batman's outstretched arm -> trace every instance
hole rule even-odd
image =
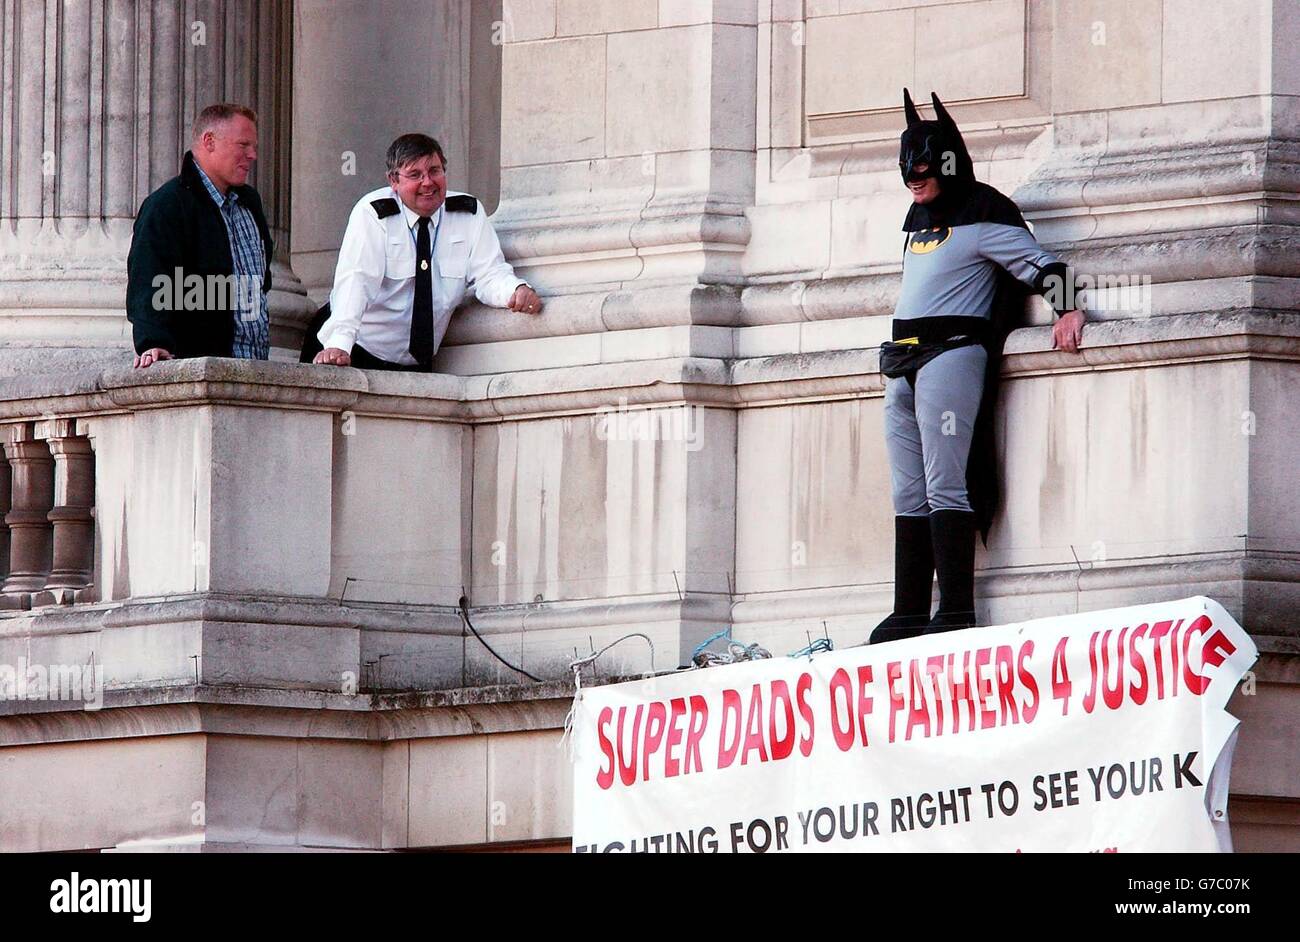
[[[1081,309],[1076,296],[1075,284],[1069,267],[1056,256],[1041,246],[1029,230],[1018,226],[995,223],[981,223],[979,250],[982,256],[999,265],[1020,281],[1032,287],[1035,292],[1045,297],[1058,315]]]

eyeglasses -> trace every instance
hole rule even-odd
[[[444,168],[440,168],[426,173],[400,172],[396,173],[398,177],[408,182],[422,182],[426,180],[430,182],[435,182],[446,173]]]

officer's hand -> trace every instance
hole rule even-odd
[[[350,366],[350,354],[339,348],[325,348],[313,358],[313,364],[325,364],[341,366]]]
[[[536,314],[541,312],[543,305],[539,296],[528,285],[520,285],[515,291],[509,301],[507,307],[513,311]]]
[[[1059,349],[1068,353],[1077,353],[1082,342],[1082,332],[1085,321],[1085,317],[1082,311],[1076,309],[1066,313],[1059,318],[1053,329],[1053,349]]]
[[[133,362],[133,369],[146,368],[157,362],[173,359],[172,353],[162,348],[151,348],[143,353],[135,356]]]

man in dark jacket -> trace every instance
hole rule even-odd
[[[128,262],[127,316],[133,327],[136,368],[144,368],[160,360],[205,356],[269,358],[269,322],[266,296],[271,284],[270,265],[273,247],[259,194],[245,183],[257,154],[255,112],[241,105],[219,104],[206,107],[195,120],[191,151],[184,155],[180,174],[146,197],[136,219]]]

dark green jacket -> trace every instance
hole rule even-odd
[[[206,189],[190,152],[185,153],[180,174],[157,189],[144,200],[137,215],[128,260],[127,315],[133,327],[134,346],[137,354],[159,346],[179,358],[206,356],[231,357],[236,313],[234,301],[226,292],[204,290],[201,305],[175,305],[176,295],[170,287],[180,269],[181,298],[184,302],[184,278],[199,275],[207,286],[209,276],[231,276],[234,272],[232,253],[222,214]],[[266,263],[262,291],[269,291],[271,283],[270,267],[273,245],[259,195],[250,185],[232,188],[239,196],[239,202],[252,212],[264,244]],[[160,292],[157,276],[166,276],[166,285]]]

